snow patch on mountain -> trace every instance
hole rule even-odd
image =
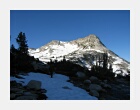
[[[64,55],[67,61],[68,60],[75,62],[80,62],[76,64],[79,64],[83,66],[86,67],[90,70],[93,65],[97,63],[93,57],[97,55],[97,56],[104,53],[107,53],[110,59],[110,62],[108,63],[111,63],[113,68],[113,72],[114,72],[117,74],[121,74],[123,75],[128,74],[127,70],[130,70],[130,63],[121,58],[116,54],[110,50],[106,47],[105,46],[100,40],[97,36],[90,34],[92,35],[87,36],[83,38],[79,38],[79,39],[68,42],[58,41],[52,41],[49,43],[37,49],[29,49],[29,52],[30,56],[34,56],[35,58],[39,58],[40,61],[45,62],[45,63],[50,61],[50,59],[54,61],[55,60],[59,61],[63,60]],[[101,65],[102,67],[102,62]],[[108,66],[109,68],[109,65]]]
[[[56,57],[54,58],[66,55],[75,51],[79,49],[77,45],[72,44],[65,42],[61,42],[60,41],[61,45],[57,45],[56,43],[56,45],[52,45],[47,47],[45,47],[45,51],[40,51],[39,53],[39,49],[35,50],[29,50],[30,55],[35,57],[36,58],[40,58],[44,57],[49,58]]]
[[[124,61],[118,57],[114,58],[117,60],[112,63],[114,64],[120,64]]]

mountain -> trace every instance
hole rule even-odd
[[[124,59],[120,57],[112,51],[107,48],[96,35],[91,34],[83,38],[79,38],[79,39],[67,42],[60,41],[56,40],[54,40],[43,46],[39,48],[35,49],[29,48],[29,55],[39,59],[41,61],[45,63],[49,62],[51,60],[49,59],[55,60],[57,59],[58,61],[62,60],[65,55],[66,60],[69,60],[73,62],[89,69],[90,70],[92,66],[96,64],[96,61],[98,61],[97,56],[100,56],[101,60],[102,60],[103,53],[107,53],[109,59],[108,66],[108,68],[111,63],[113,68],[113,73],[114,71],[116,75],[119,74],[123,75],[124,76],[130,73],[130,63]],[[101,61],[101,65],[102,67],[102,63]]]

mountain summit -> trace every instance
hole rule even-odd
[[[92,43],[100,41],[98,37],[93,34],[91,34],[83,38],[80,38],[76,41],[83,41],[90,42],[94,42]]]
[[[51,60],[55,60],[57,59],[58,61],[62,60],[65,55],[66,60],[69,60],[80,65],[89,69],[91,69],[92,66],[95,65],[95,56],[101,56],[104,54],[102,53],[107,53],[109,57],[109,63],[112,64],[113,70],[116,74],[120,74],[124,76],[128,74],[129,74],[130,69],[130,65],[127,61],[120,57],[116,54],[107,48],[100,40],[96,35],[92,34],[89,35],[83,38],[79,38],[79,39],[68,42],[58,41],[59,40],[54,40],[47,44],[39,48],[35,49],[29,49],[29,54],[34,57],[37,58],[45,63],[49,62],[51,58]]]
[[[72,41],[70,42],[78,45],[79,45],[85,49],[92,48],[93,49],[97,49],[104,50],[105,52],[106,48],[105,45],[101,42],[99,38],[93,34],[91,34],[87,36],[86,37],[77,39],[77,40]]]
[[[91,34],[83,38],[79,38],[79,39],[73,41],[82,42],[95,42],[100,41],[98,37],[93,34]]]

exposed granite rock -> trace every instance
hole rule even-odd
[[[76,75],[78,78],[83,79],[86,77],[85,73],[81,72],[77,72]]]
[[[37,90],[41,89],[41,82],[40,81],[32,80],[27,84],[27,86],[28,88]]]
[[[10,100],[46,100],[47,98],[47,96],[43,93],[45,93],[48,91],[44,89],[39,88],[41,87],[41,83],[37,81],[32,81],[34,82],[36,82],[32,84],[38,84],[37,86],[29,87],[31,86],[30,84],[32,83],[28,82],[31,83],[27,86],[22,86],[22,84],[18,83],[15,81],[11,81],[10,84]]]
[[[90,90],[89,94],[92,96],[99,97],[99,93],[95,90]]]
[[[102,89],[103,88],[99,85],[95,84],[91,84],[89,87],[90,91],[91,90],[101,91]]]
[[[84,84],[88,86],[92,83],[91,82],[90,80],[84,80]]]

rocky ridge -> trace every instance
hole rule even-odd
[[[91,34],[83,38],[79,38],[79,39],[68,42],[59,41],[55,40],[56,41],[51,41],[51,42],[37,49],[29,49],[29,54],[34,57],[37,58],[45,63],[49,62],[51,58],[51,60],[57,60],[59,61],[63,59],[63,57],[64,55],[66,59],[78,64],[89,69],[94,65],[95,65],[96,61],[96,57],[94,56],[102,56],[103,53],[107,53],[109,57],[109,63],[111,63],[113,68],[113,72],[114,72],[117,74],[115,75],[120,74],[124,76],[129,74],[130,72],[130,63],[124,59],[120,57],[112,51],[107,48],[100,40],[96,35]]]

